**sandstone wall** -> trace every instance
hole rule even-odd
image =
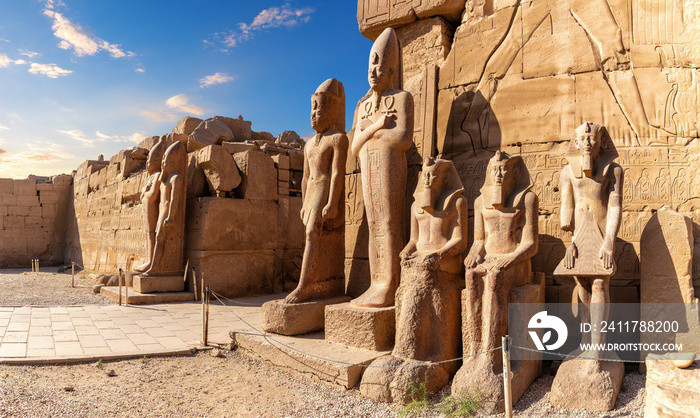
[[[455,162],[464,183],[470,207],[484,182],[486,163],[497,149],[524,156],[540,200],[540,251],[533,260],[533,269],[547,273],[547,301],[570,302],[573,280],[553,278],[551,274],[572,238],[559,228],[559,175],[566,162],[562,157],[577,125],[589,120],[606,125],[616,147],[625,173],[623,220],[616,244],[618,271],[610,283],[613,302],[638,301],[640,236],[654,212],[665,204],[692,218],[698,230],[700,218],[700,178],[693,168],[700,156],[698,141],[700,44],[700,0],[651,2],[643,0],[617,0],[586,2],[580,0],[519,2],[512,0],[468,0],[461,10],[462,21],[452,25],[450,18],[422,17],[415,13],[411,19],[393,19],[380,12],[399,10],[399,5],[413,2],[396,0],[361,0],[358,5],[358,20],[361,29],[368,25],[367,15],[385,16],[372,21],[372,32],[363,31],[369,37],[387,26],[395,27],[402,46],[404,69],[403,87],[416,95],[416,149],[421,156],[431,151]],[[349,248],[359,249],[348,253],[348,263],[358,269],[348,271],[351,281],[367,263],[354,234],[348,237]],[[359,188],[347,188],[347,203],[358,210],[348,221],[362,225]],[[695,250],[693,280],[696,287],[700,286],[700,252]],[[353,170],[347,181],[359,184],[359,170]],[[421,26],[424,36],[404,36]],[[415,167],[409,176],[409,190],[415,183]],[[471,107],[478,118],[478,122],[468,118]],[[416,74],[425,74],[420,83]],[[485,103],[482,113],[477,103]],[[445,36],[454,33],[446,44]]]
[[[61,175],[48,178],[31,177],[24,180],[0,179],[0,218],[2,222],[2,229],[0,233],[0,268],[17,267],[30,268],[32,259],[38,258],[41,265],[55,265],[63,263],[63,249],[66,239],[66,219],[69,202],[72,179],[70,175]]]
[[[238,119],[217,117],[204,121],[194,118],[185,118],[164,139],[168,144],[178,140],[187,144],[189,163],[188,171],[185,258],[212,289],[228,297],[237,297],[292,289],[298,279],[303,243],[303,228],[299,215],[301,200],[299,187],[303,165],[303,151],[287,143],[275,142],[271,134],[251,132],[249,122]],[[145,261],[147,248],[142,206],[140,196],[148,176],[145,167],[149,150],[160,138],[147,138],[137,147],[122,151],[107,161],[85,161],[75,172],[65,256],[66,262],[75,261],[89,271],[99,273],[112,273],[121,268],[127,271]],[[293,142],[299,137],[285,132]],[[210,134],[215,128],[221,134],[217,137]],[[192,278],[190,274],[188,286],[192,290]]]

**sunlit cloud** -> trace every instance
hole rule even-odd
[[[24,65],[28,63],[24,60],[22,59],[14,60],[12,59],[7,55],[3,53],[0,53],[0,68],[6,68],[13,64],[16,65]]]
[[[189,104],[189,97],[184,94],[180,94],[167,99],[165,103],[168,107],[176,111],[182,112],[198,116],[204,115],[208,111],[204,108],[196,105]]]
[[[224,73],[220,73],[216,73],[205,77],[200,80],[200,87],[209,87],[214,85],[228,83],[234,80],[234,77],[228,75]]]
[[[59,67],[55,64],[47,64],[31,63],[30,67],[28,71],[33,74],[40,74],[55,79],[61,76],[66,76],[72,73],[72,70],[66,70]]]
[[[215,43],[221,43],[227,47],[235,47],[240,43],[248,40],[253,37],[254,32],[270,28],[285,27],[290,28],[308,22],[311,18],[311,14],[316,10],[310,7],[300,8],[294,8],[288,3],[280,7],[273,7],[263,10],[255,17],[251,23],[237,23],[237,30],[231,30],[226,32],[222,32],[212,35],[213,40],[203,40],[204,43],[211,46]]]
[[[66,6],[64,5],[66,4],[62,2],[64,1],[59,0],[46,0],[45,5],[46,8],[52,10],[58,7]]]
[[[3,125],[0,125],[0,130],[8,130],[11,129]]]
[[[144,138],[148,136],[148,135],[142,132],[137,132],[130,135],[121,135],[123,136],[115,135],[110,135],[104,134],[96,130],[96,135],[99,141],[106,141],[131,143],[135,143],[137,144],[141,142]]]
[[[151,120],[159,122],[172,122],[178,120],[178,116],[174,114],[165,112],[149,111],[141,111],[141,115]]]
[[[140,73],[144,73],[145,71],[145,69],[143,68],[139,68],[141,67],[137,68],[133,71]]]
[[[132,52],[125,52],[121,49],[121,45],[113,44],[99,38],[89,36],[81,26],[73,23],[61,14],[49,8],[47,3],[47,9],[43,11],[45,15],[53,19],[52,28],[56,37],[61,40],[58,45],[60,48],[68,50],[73,49],[76,55],[81,56],[87,55],[91,56],[96,54],[101,50],[108,51],[111,56],[115,58],[119,58],[136,55]]]
[[[40,53],[21,49],[18,51],[20,55],[23,55],[31,59],[37,56],[42,55]]]
[[[96,142],[96,139],[87,138],[84,133],[80,130],[76,129],[70,130],[58,130],[56,131],[71,138],[77,141],[82,142],[85,147],[94,147],[94,143]]]
[[[5,177],[26,177],[26,174],[20,174],[20,172],[26,173],[27,163],[31,162],[32,166],[32,170],[48,172],[56,175],[56,163],[76,158],[74,155],[65,151],[63,145],[52,143],[39,145],[33,144],[29,144],[26,151],[18,152],[9,152],[0,149],[0,176]]]

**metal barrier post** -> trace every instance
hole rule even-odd
[[[502,337],[503,372],[504,388],[504,392],[505,414],[506,418],[512,418],[512,402],[511,379],[510,356],[510,339],[508,335]]]

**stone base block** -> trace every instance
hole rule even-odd
[[[325,337],[327,341],[354,347],[377,351],[384,351],[389,350],[393,347],[395,338],[395,307],[373,308],[364,308],[356,307],[347,302],[336,305],[330,305],[325,307]]]
[[[174,292],[184,292],[184,275],[168,276],[147,276],[139,275],[133,277],[133,288],[136,293],[151,293]]]
[[[324,327],[324,312],[326,306],[336,304],[349,302],[352,298],[345,296],[293,304],[285,303],[283,299],[274,300],[264,303],[261,308],[263,330],[284,335],[297,335],[322,330]]]
[[[552,404],[571,409],[584,409],[598,411],[609,411],[614,408],[617,396],[621,389],[624,373],[624,364],[621,362],[574,359],[565,362],[560,366],[552,385],[549,399]],[[589,353],[583,354],[587,356],[593,356]]]
[[[121,287],[122,299],[121,297],[122,303],[133,305],[140,304],[151,304],[193,301],[195,295],[191,292],[173,292],[157,293],[143,294],[135,292],[130,288],[127,296],[126,287]],[[105,286],[100,288],[100,295],[116,303],[119,301],[119,286]]]

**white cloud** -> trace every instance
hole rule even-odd
[[[124,52],[119,45],[110,43],[97,37],[92,37],[88,35],[82,27],[73,23],[61,14],[52,10],[47,1],[47,9],[43,11],[45,15],[53,19],[52,28],[56,37],[61,40],[58,45],[60,48],[68,50],[73,49],[76,55],[80,56],[97,54],[101,50],[108,51],[113,58],[121,58],[127,56],[134,56],[135,54],[131,52]]]
[[[178,120],[178,116],[174,114],[165,112],[151,111],[142,111],[141,114],[143,116],[154,121],[161,122],[172,122]]]
[[[58,130],[56,131],[84,144],[85,147],[94,147],[95,139],[91,139],[86,137],[81,130],[75,129],[70,130]]]
[[[144,73],[145,71],[145,69],[140,67],[138,68],[137,68],[133,71],[140,73]]]
[[[207,110],[205,108],[198,106],[189,104],[189,97],[184,94],[180,94],[170,98],[166,100],[166,105],[170,108],[176,111],[192,114],[198,116],[205,114]]]
[[[31,63],[30,68],[28,71],[33,74],[38,74],[45,75],[50,78],[56,79],[60,76],[65,76],[72,73],[72,70],[66,70],[61,68],[54,64],[47,64]]]
[[[11,129],[3,125],[0,125],[0,130],[8,130]]]
[[[46,163],[75,158],[73,154],[68,153],[63,150],[63,146],[58,144],[50,143],[46,145],[39,146],[31,144],[27,146],[28,150],[16,153],[10,153],[0,149],[0,163],[3,167],[8,166],[22,168],[26,168],[28,160],[33,164],[38,163]]]
[[[65,4],[60,0],[46,0],[46,4],[45,7],[52,10],[58,7],[65,6]]]
[[[220,73],[216,73],[205,77],[200,80],[200,87],[208,87],[214,85],[227,83],[233,81],[235,78],[224,73]]]
[[[280,7],[273,7],[263,10],[255,17],[251,23],[238,23],[238,30],[233,30],[226,32],[214,34],[212,38],[228,47],[235,47],[241,42],[246,41],[252,38],[254,32],[269,28],[286,27],[290,28],[294,26],[308,22],[315,9],[308,7],[295,9],[288,3]],[[208,45],[213,44],[209,39],[203,42]]]
[[[28,63],[24,60],[22,59],[16,60],[14,60],[10,58],[6,54],[0,53],[0,68],[5,68],[12,64],[19,65],[23,65]]]
[[[96,130],[96,135],[99,141],[105,141],[110,140],[114,142],[140,143],[148,135],[141,132],[137,132],[130,135],[125,135],[121,136],[117,135],[107,135],[100,132]]]
[[[19,55],[23,55],[31,59],[41,54],[37,52],[29,51],[21,49],[17,51],[21,54]]]

